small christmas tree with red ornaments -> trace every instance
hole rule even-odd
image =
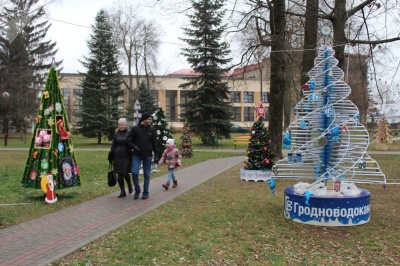
[[[269,136],[268,132],[266,128],[264,128],[263,118],[260,116],[258,120],[253,125],[251,129],[251,133],[248,147],[247,152],[247,158],[244,169],[249,170],[261,170],[263,171],[270,170],[274,164],[273,154],[271,146],[271,140]]]

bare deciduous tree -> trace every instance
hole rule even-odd
[[[139,75],[144,74],[146,77],[146,81],[149,88],[151,88],[151,83],[150,79],[157,67],[157,53],[160,46],[161,40],[160,40],[162,32],[159,25],[154,20],[147,20],[140,17],[140,6],[129,3],[123,3],[113,7],[107,12],[114,31],[113,33],[117,44],[120,48],[121,52],[121,56],[127,65],[128,78],[128,82],[124,81],[125,87],[131,92],[140,85]],[[134,85],[134,77],[136,81]]]

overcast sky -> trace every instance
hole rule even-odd
[[[90,38],[92,31],[90,27],[95,24],[95,16],[102,8],[107,9],[114,3],[109,0],[96,0],[92,1],[84,0],[65,0],[52,4],[47,8],[48,14],[48,18],[52,25],[49,30],[47,37],[53,41],[57,41],[58,52],[56,56],[56,60],[64,60],[63,65],[63,73],[77,73],[77,71],[84,71],[85,69],[79,61],[89,54],[86,41]],[[160,31],[164,32],[162,39],[162,43],[158,59],[159,61],[159,69],[157,74],[167,74],[183,68],[189,68],[185,58],[179,54],[183,43],[177,38],[183,36],[180,23],[176,23],[176,19],[169,19],[161,15],[162,11],[151,6],[143,6],[141,16],[150,19],[152,18],[158,21],[160,25]],[[129,0],[130,3],[140,2],[137,0]]]

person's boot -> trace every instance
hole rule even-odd
[[[166,189],[167,191],[168,189],[170,184],[168,181],[167,183],[162,185],[162,187]]]
[[[120,198],[126,197],[126,194],[124,186],[124,180],[123,176],[118,176],[118,183],[121,191],[119,196],[117,197]]]
[[[174,179],[172,188],[176,188],[178,185],[178,183],[176,179],[175,181]]]
[[[124,177],[127,183],[128,187],[129,194],[132,194],[133,192],[133,190],[131,180],[129,174],[125,175]]]

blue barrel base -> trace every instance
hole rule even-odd
[[[305,195],[296,193],[294,191],[294,186],[290,186],[285,189],[284,202],[284,214],[286,218],[299,223],[322,226],[354,226],[367,223],[370,219],[370,192],[366,190],[362,189],[360,195],[356,196],[330,197],[324,197],[310,196],[307,203]]]

